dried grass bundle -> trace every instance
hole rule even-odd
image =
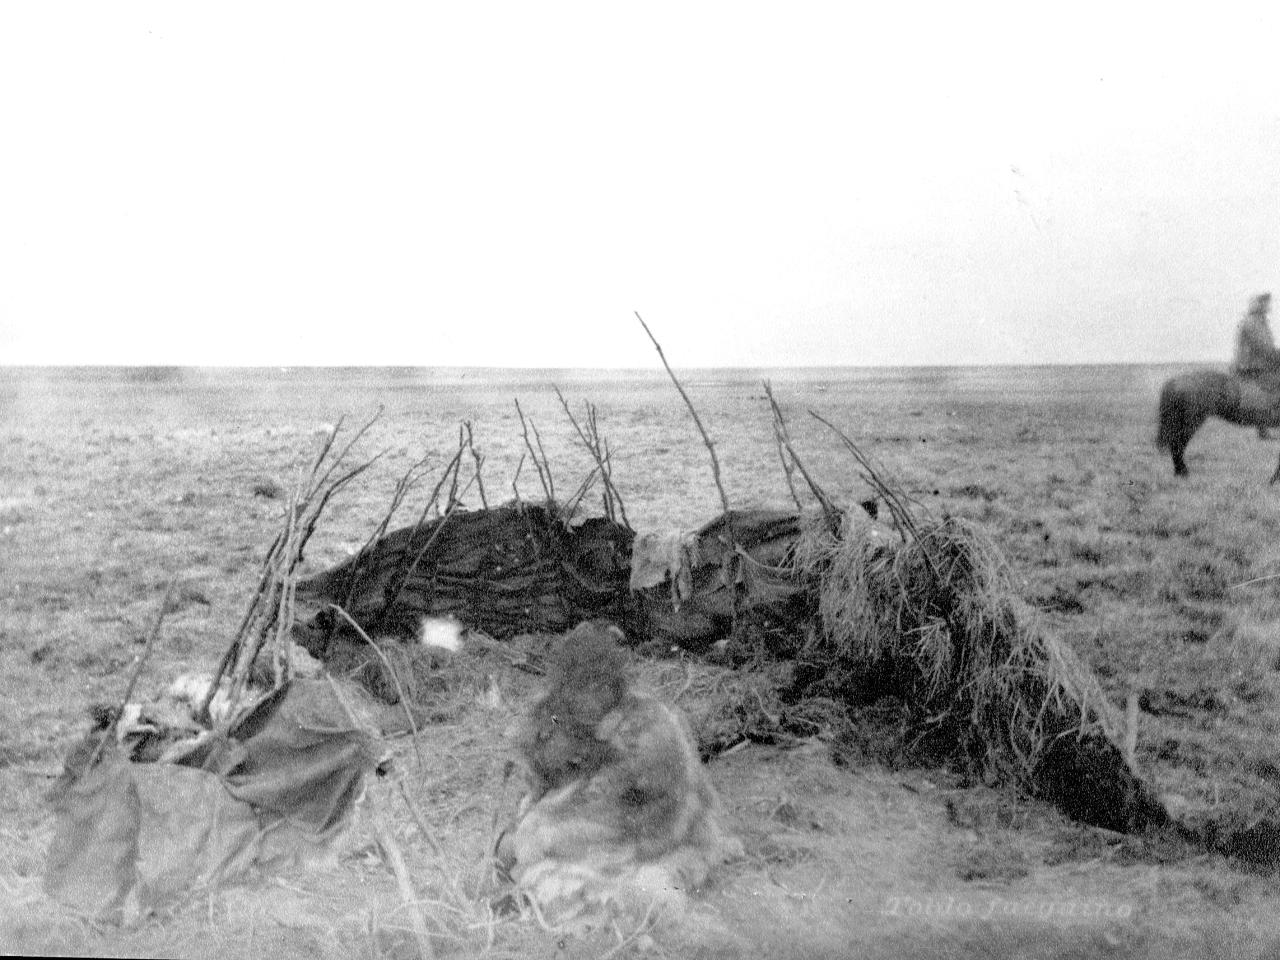
[[[897,693],[913,706],[923,737],[942,737],[982,777],[1028,784],[1054,738],[1102,729],[1108,735],[1117,730],[1112,711],[1092,676],[1062,644],[1036,630],[1013,585],[1007,563],[997,548],[977,526],[956,518],[915,522],[915,536],[899,540],[864,516],[845,514],[835,534],[826,524],[810,522],[795,548],[797,571],[818,584],[818,609],[822,629],[814,633],[803,655],[806,660],[828,663],[835,676],[889,678]]]

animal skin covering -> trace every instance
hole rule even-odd
[[[324,848],[344,828],[363,789],[364,777],[379,761],[370,738],[352,722],[334,690],[322,681],[293,681],[259,702],[226,732],[209,737],[174,763],[131,763],[113,755],[81,775],[52,798],[57,821],[44,877],[46,891],[57,900],[94,917],[114,918],[152,911],[193,891],[235,879],[254,865],[275,867]]]

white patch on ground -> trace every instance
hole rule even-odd
[[[422,617],[419,628],[418,639],[423,646],[441,649],[456,653],[462,649],[464,626],[454,617]]]

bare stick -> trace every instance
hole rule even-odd
[[[436,541],[445,525],[460,505],[460,500],[454,499],[451,494],[451,501],[444,515],[437,521],[437,525],[422,547],[417,552],[414,558],[405,570],[401,580],[390,601],[385,604],[384,610],[390,611],[399,600],[409,580],[426,553]],[[467,482],[463,490],[464,495],[472,483],[473,478]]]
[[[612,480],[610,456],[607,443],[600,436],[596,409],[593,404],[586,401],[587,425],[585,429],[574,414],[567,401],[557,386],[553,385],[553,389],[582,444],[595,461],[604,489],[603,495],[605,514],[611,520],[621,519],[622,525],[631,530],[622,497]],[[580,497],[590,486],[591,474],[580,488]],[[617,515],[613,509],[616,503]]]
[[[588,474],[580,484],[578,488],[566,503],[566,512],[568,516],[572,517],[577,511],[583,499],[590,488],[599,472],[599,466],[592,468]]]
[[[412,739],[420,776],[426,767],[418,745],[419,732],[398,676],[384,654],[354,619],[342,607],[330,603],[329,607],[342,616],[356,631],[380,659],[395,688],[413,735]]]
[[[400,796],[424,839],[431,848],[438,859],[443,856],[443,849],[431,830],[427,826],[416,806],[412,801],[401,778],[397,783]]]
[[[395,780],[399,793],[422,836],[437,857],[431,863],[439,873],[453,899],[453,904],[439,904],[452,908],[465,915],[468,904],[458,892],[454,883],[440,862],[443,855],[443,849],[410,799],[402,777],[397,773]],[[390,866],[397,879],[406,906],[413,910],[426,901],[419,899],[413,891],[400,849],[389,831],[385,832],[372,808],[372,796],[366,791],[366,802],[374,819],[379,841],[383,846],[385,862]],[[366,726],[356,715],[344,692],[332,676],[325,674],[335,698],[353,727],[364,730]],[[426,934],[424,927],[419,929],[419,936]],[[422,760],[419,753],[420,774]],[[405,890],[414,895],[405,896]],[[415,753],[417,748],[415,732]],[[361,630],[361,635],[368,639]]]
[[[788,459],[784,433],[785,424],[781,420],[779,408],[773,398],[769,381],[765,380],[763,385],[771,407],[773,431],[777,450],[784,474],[784,478],[798,511],[804,511],[793,481],[793,474],[795,470],[794,458]]]
[[[345,591],[342,598],[342,606],[350,605],[359,577],[362,572],[362,565],[373,549],[386,533],[394,516],[411,490],[420,482],[425,473],[425,467],[430,455],[427,454],[411,465],[397,482],[394,488],[390,504],[378,525],[360,548],[351,564]]]
[[[714,446],[693,404],[666,359],[661,345],[637,311],[635,315],[654,346],[670,378],[687,406],[709,452],[711,460],[714,481],[719,494],[724,512],[727,516],[730,511],[729,502],[721,481],[720,465]]]
[[[104,731],[100,740],[85,769],[91,769],[100,758],[108,739],[114,739],[121,718],[143,669],[152,651],[160,632],[163,621],[168,612],[178,578],[176,574],[168,583],[159,609],[147,638],[145,647],[139,657],[126,687],[119,707],[115,712],[108,726]]]
[[[611,502],[610,515],[613,516],[613,506],[616,505],[617,512],[621,517],[624,526],[630,528],[622,498],[612,480],[611,452],[607,441],[601,436],[598,421],[598,411],[595,405],[591,403],[587,403],[589,431],[592,440],[599,454],[598,461],[601,466],[601,475],[609,478],[609,483],[605,485],[606,493]]]
[[[317,489],[327,483],[330,476],[344,460],[353,447],[381,416],[384,408],[381,404],[377,410],[356,432],[333,461],[320,480],[311,484],[312,489]],[[328,454],[345,419],[341,417],[330,431],[328,438],[314,460],[311,476],[313,482],[320,465]]]
[[[389,832],[384,833],[380,826],[380,819],[374,814],[375,826],[393,872],[396,876],[403,898],[406,888],[414,895],[405,898],[405,904],[413,910],[422,902],[413,892],[399,847]],[[409,797],[402,778],[397,775],[396,784],[400,795],[423,837],[436,855],[437,859],[433,864],[446,882],[450,879],[438,860],[443,854],[443,849],[428,827]],[[353,727],[364,729],[365,725],[360,721],[342,689],[331,675],[326,676],[335,698]],[[466,904],[451,888],[455,901],[454,907],[465,913]],[[368,642],[373,643],[348,616],[348,619]],[[372,797],[366,792],[367,803],[373,815]],[[420,935],[425,934],[425,928],[421,928]],[[345,616],[345,611],[335,608]],[[415,730],[415,751],[417,750]],[[418,760],[421,766],[421,754]]]
[[[227,670],[237,660],[245,639],[247,638],[249,626],[257,610],[258,603],[265,586],[260,584],[258,594],[253,598],[242,619],[232,642],[225,651],[213,676],[210,688],[195,715],[198,722],[206,725],[210,723],[209,705],[215,692]]]
[[[488,510],[487,498],[485,494],[481,472],[483,458],[476,449],[474,445],[471,421],[465,421],[467,444],[475,462],[475,477],[483,509]]]
[[[774,419],[775,437],[784,446],[791,461],[800,472],[810,490],[821,506],[830,524],[840,513],[825,492],[811,476],[793,446],[785,418],[773,394],[770,382],[764,381],[763,386],[772,409]]]
[[[418,531],[427,520],[427,515],[433,506],[438,505],[438,499],[446,481],[460,468],[460,464],[464,449],[460,446],[442,472],[430,496],[424,506],[415,525],[414,536],[416,536]]]
[[[459,472],[456,468],[453,473],[449,491],[446,501],[446,512],[451,512],[453,508],[454,504],[458,502],[458,488]],[[461,452],[465,450],[465,440],[463,427],[459,424],[458,437],[458,446],[460,457]]]
[[[937,567],[924,541],[921,537],[913,516],[897,490],[881,477],[870,460],[848,436],[813,410],[809,410],[810,415],[835,433],[864,470],[864,478],[873,485],[888,506],[901,535],[905,539],[908,532],[920,547],[922,557],[932,577],[939,583],[943,582]]]
[[[279,651],[281,639],[292,624],[292,584],[296,582],[294,572],[300,553],[300,545],[307,537],[304,513],[311,505],[314,489],[302,487],[301,477],[291,496],[285,520],[285,530],[279,538],[261,588],[255,602],[258,608],[257,624],[245,657],[244,646],[232,672],[228,700],[233,710],[245,690],[254,663],[264,647],[273,639],[273,667],[277,684],[282,680]],[[206,695],[206,705],[210,702],[217,687],[212,685]],[[312,478],[316,474],[313,465]]]
[[[555,498],[554,480],[550,464],[544,449],[539,432],[534,421],[530,418],[529,425],[533,432],[541,459],[546,471],[549,501],[554,502]]]
[[[546,498],[549,503],[552,499],[552,487],[548,476],[549,470],[549,464],[545,469],[537,454],[529,435],[527,421],[517,398],[515,404],[521,423],[524,442],[536,470]]]
[[[792,476],[795,470],[794,462],[788,459],[784,446],[781,432],[776,421],[773,426],[776,448],[784,474],[784,479],[794,503],[799,511],[803,511],[803,506],[795,487]]]
[[[637,310],[635,315],[656,349],[665,369],[689,410],[696,426],[709,452],[714,482],[720,497],[729,537],[730,564],[728,569],[730,589],[732,626],[735,634],[739,624],[739,595],[741,587],[739,577],[742,570],[734,519],[722,481],[719,461],[713,444],[691,400],[667,360],[660,344]]]
[[[593,440],[593,450],[601,467],[601,475],[607,475],[608,465],[607,454],[603,451],[599,440],[598,425],[595,407],[588,402],[586,408],[587,429]],[[603,489],[603,496],[605,503],[606,514],[612,520],[616,515],[610,486],[606,484]]]
[[[1251,579],[1234,584],[1229,585],[1228,589],[1234,589],[1263,582],[1280,579],[1280,574],[1272,574]]]
[[[394,488],[389,506],[378,525],[360,549],[359,554],[365,554],[385,534],[395,513],[399,510],[407,496],[422,480],[430,454],[427,454],[412,464],[398,480]]]
[[[877,491],[885,500],[896,522],[916,540],[920,540],[917,526],[909,510],[903,502],[896,489],[883,479],[870,460],[856,444],[842,431],[813,410],[809,410],[810,415],[835,433],[864,470],[864,478],[875,487]]]
[[[525,460],[526,454],[522,452],[512,479],[512,488],[515,499],[518,503],[522,500],[518,488],[518,480],[523,464]]]
[[[379,844],[385,856],[386,862],[396,880],[399,893],[413,925],[421,954],[427,960],[431,960],[435,956],[428,930],[400,847],[376,807],[371,793],[366,793],[365,802]]]

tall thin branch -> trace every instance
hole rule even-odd
[[[572,517],[577,511],[583,499],[593,484],[600,471],[599,467],[595,465],[589,472],[573,495],[566,501],[565,512],[566,516]]]
[[[427,516],[433,507],[437,506],[440,494],[446,481],[453,477],[453,488],[456,488],[456,478],[464,451],[464,447],[460,445],[443,470],[430,496],[424,504],[423,508],[415,525],[413,537],[416,537],[418,532],[427,521]]]
[[[544,450],[540,435],[535,422],[530,418],[529,425],[532,430],[539,454],[545,469],[546,473],[548,492],[548,497],[550,502],[555,502],[555,494],[554,479],[549,459]]]
[[[384,653],[365,631],[343,607],[330,603],[328,608],[337,613],[354,629],[357,634],[371,649],[380,661],[393,685],[411,731],[413,748],[416,755],[418,769],[420,776],[425,769],[425,762],[418,743],[419,731],[409,700],[405,693],[398,674]],[[331,675],[326,675],[336,694],[341,695],[336,683]]]
[[[906,497],[892,484],[883,478],[868,456],[842,431],[810,408],[808,414],[834,432],[863,469],[863,476],[885,501],[904,540],[908,533],[920,546],[922,556],[931,574],[939,583],[944,582],[921,536],[913,515],[904,501]]]
[[[147,638],[145,647],[139,656],[123,694],[119,707],[115,712],[84,770],[92,769],[100,758],[109,739],[115,738],[119,723],[139,678],[158,638],[164,618],[169,613],[173,595],[178,579],[176,574],[168,583],[159,609]]]
[[[325,485],[334,471],[343,463],[348,454],[355,445],[381,416],[384,411],[384,406],[380,404],[378,408],[355,433],[345,445],[337,457],[333,458],[323,477],[317,481],[316,476],[320,465],[328,455],[346,418],[341,416],[331,430],[314,460],[310,479],[309,488],[317,489]]]
[[[743,570],[743,552],[739,546],[736,534],[734,517],[721,478],[720,464],[713,444],[691,400],[667,360],[659,342],[637,311],[635,315],[654,346],[668,374],[687,407],[710,455],[713,477],[720,498],[729,539],[729,561],[727,569],[730,591],[733,632],[737,632],[739,621],[740,592],[744,588],[740,581]]]
[[[433,546],[446,524],[460,506],[461,499],[451,499],[450,504],[423,545],[416,553],[413,559],[404,569],[397,587],[392,591],[387,591],[390,598],[384,605],[384,611],[391,611],[399,600],[410,579],[429,549]],[[474,477],[463,486],[462,494],[466,493],[474,479]]]
[[[518,487],[518,481],[522,467],[526,457],[526,454],[522,452],[512,479],[512,489],[515,500],[519,503],[522,499]]]
[[[521,424],[523,437],[526,448],[537,472],[544,491],[544,496],[549,503],[553,500],[552,489],[552,482],[549,477],[549,464],[545,465],[540,460],[529,435],[528,423],[518,400],[514,401]]]
[[[446,502],[446,512],[452,511],[454,505],[458,499],[458,490],[459,472],[455,468],[452,478]],[[458,448],[460,452],[465,450],[465,439],[463,427],[459,424],[458,437]]]
[[[483,509],[488,510],[488,505],[481,473],[482,464],[484,459],[474,446],[474,442],[471,422],[467,420],[465,424],[467,443],[475,463],[475,475],[477,486]]]
[[[764,381],[763,386],[773,414],[775,437],[781,447],[784,447],[791,463],[798,469],[815,498],[819,503],[829,524],[834,523],[840,512],[822,488],[809,473],[794,447],[785,418],[768,381]],[[787,480],[790,486],[790,475]]]
[[[813,410],[809,410],[809,415],[835,433],[862,468],[863,478],[874,487],[885,500],[895,520],[903,530],[914,538],[919,540],[918,529],[910,511],[903,502],[896,488],[881,477],[880,473],[867,455],[842,431],[829,421]]]
[[[600,436],[597,409],[589,402],[585,402],[587,424],[585,428],[575,415],[558,386],[553,385],[553,389],[565,413],[584,447],[594,460],[603,485],[603,504],[606,517],[614,522],[620,519],[623,526],[631,529],[621,494],[612,480],[610,454],[607,442]],[[587,491],[594,472],[579,486],[579,495]]]
[[[384,511],[382,519],[359,550],[357,555],[364,555],[386,532],[395,514],[399,509],[410,492],[419,484],[426,473],[426,467],[431,455],[427,454],[410,465],[394,486],[388,509]]]
[[[773,422],[773,431],[776,449],[784,475],[784,480],[798,511],[803,511],[803,505],[797,492],[793,478],[796,469],[794,460],[789,458],[784,443],[782,434],[776,419]]]
[[[399,479],[394,488],[389,506],[379,523],[357,552],[351,565],[342,601],[344,606],[350,603],[360,577],[363,573],[366,559],[370,556],[374,547],[386,533],[395,514],[400,508],[407,496],[422,480],[430,454],[427,454],[412,464]]]
[[[667,360],[659,342],[636,310],[635,315],[654,346],[667,372],[690,412],[697,428],[710,454],[714,481],[719,494],[724,512],[728,516],[730,511],[729,502],[721,480],[720,466],[714,445],[689,397]]]

